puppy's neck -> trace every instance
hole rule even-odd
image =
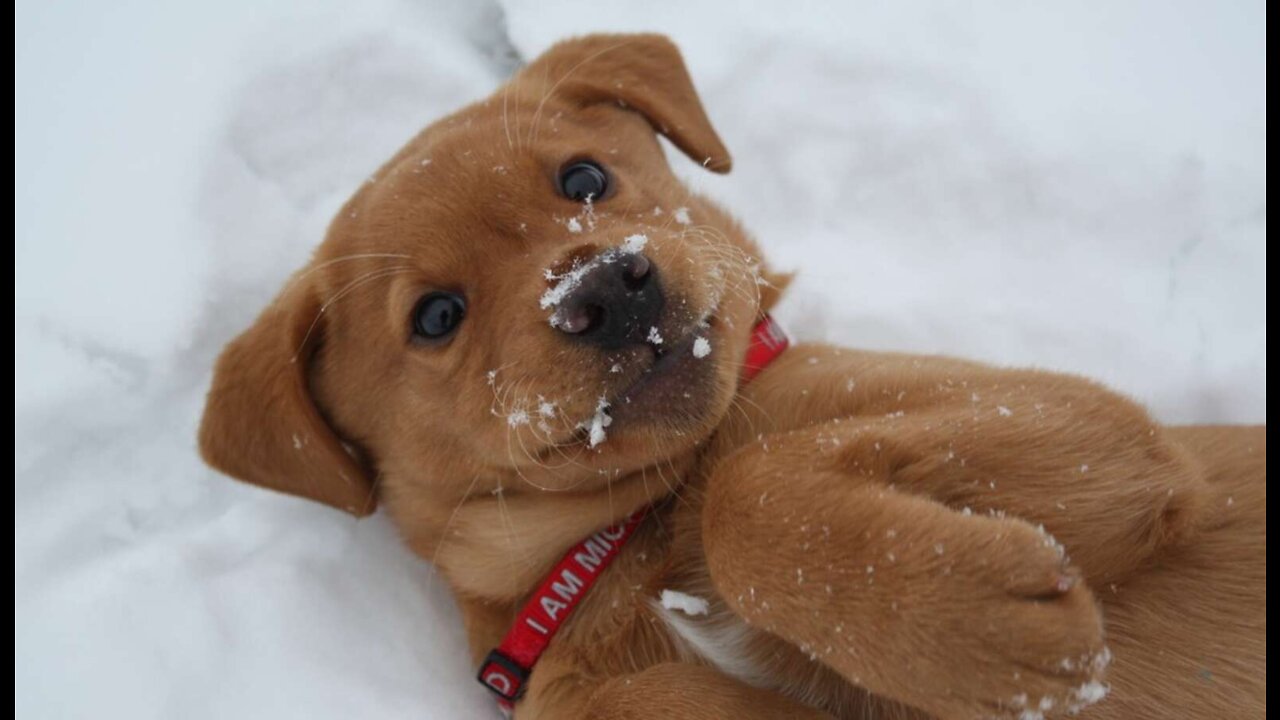
[[[639,509],[654,504],[673,494],[688,476],[700,453],[697,449],[610,481],[606,486],[587,492],[548,492],[533,490],[510,491],[466,499],[455,510],[432,549],[414,547],[444,574],[457,595],[490,603],[512,603],[522,601],[571,546],[599,529],[618,522]]]

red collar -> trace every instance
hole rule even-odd
[[[500,708],[508,715],[523,693],[532,670],[558,630],[564,624],[599,577],[615,558],[648,512],[648,507],[639,510],[621,523],[596,532],[570,549],[543,581],[523,607],[498,647],[492,650],[481,665],[477,679],[497,696]],[[767,313],[754,327],[744,361],[741,380],[743,384],[753,379],[788,347],[789,339],[779,325]]]
[[[742,371],[741,383],[745,384],[753,379],[766,367],[780,356],[790,343],[788,336],[779,324],[766,313],[753,329],[745,356]]]

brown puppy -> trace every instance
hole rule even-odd
[[[206,460],[233,476],[363,515],[382,502],[411,546],[447,576],[466,617],[476,662],[498,642],[534,586],[571,544],[645,506],[655,507],[543,657],[515,713],[523,717],[748,717],[1042,717],[1088,709],[1089,717],[1265,716],[1265,429],[1160,428],[1138,407],[1090,382],[1041,372],[1001,370],[955,360],[797,346],[742,388],[737,381],[749,331],[785,283],[762,266],[754,244],[728,214],[682,187],[665,163],[656,133],[714,172],[727,172],[731,160],[704,113],[676,48],[659,36],[592,36],[554,46],[490,98],[427,127],[341,209],[313,260],[219,360],[199,440]],[[708,600],[705,616],[665,609],[656,599],[666,589]]]

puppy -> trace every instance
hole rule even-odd
[[[1131,402],[1080,378],[951,360],[799,344],[743,383],[743,363],[754,329],[787,282],[761,262],[757,246],[727,213],[680,185],[665,161],[657,134],[712,172],[728,172],[731,158],[706,116],[676,48],[660,35],[588,36],[554,46],[493,95],[428,127],[385,164],[339,212],[313,259],[218,360],[199,439],[205,460],[232,476],[363,516],[382,503],[410,546],[446,576],[464,613],[476,664],[500,641],[537,585],[576,542],[638,513],[631,535],[541,656],[513,708],[519,717],[1048,717],[1085,710],[1089,718],[1265,716],[1265,428],[1162,428]]]

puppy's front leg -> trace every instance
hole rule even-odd
[[[583,657],[576,653],[553,654],[542,661],[534,675],[527,695],[515,707],[515,720],[558,720],[562,718],[581,718],[595,720],[622,720],[660,717],[675,720],[775,720],[779,718],[795,718],[799,720],[821,720],[830,716],[773,690],[750,686],[708,666],[682,662],[660,662],[635,671],[619,674],[603,673],[583,662]]]
[[[865,689],[945,717],[1018,716],[1025,710],[1050,716],[1086,705],[1105,691],[1097,680],[1106,663],[1100,615],[1089,590],[1066,565],[1060,548],[1045,534],[1022,520],[959,513],[934,501],[894,489],[895,473],[906,471],[911,462],[889,438],[830,425],[769,438],[741,450],[711,472],[703,514],[704,545],[713,582],[727,603],[749,623],[782,637]],[[820,436],[839,451],[815,452]]]
[[[774,720],[778,718],[795,718],[799,720],[818,720],[831,717],[813,708],[805,706],[774,691],[752,687],[729,677],[710,667],[681,663],[662,663],[640,672],[608,680],[591,695],[586,716],[594,720],[619,720],[661,717],[676,720]]]

